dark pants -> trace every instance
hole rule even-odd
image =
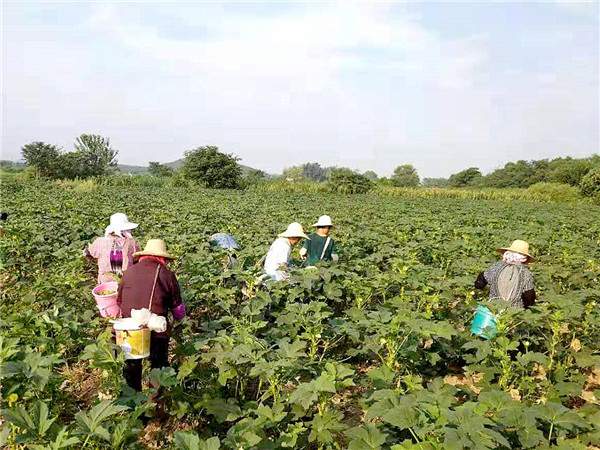
[[[151,368],[161,368],[169,366],[168,357],[169,336],[161,335],[151,332],[150,351],[150,355],[149,357]],[[132,359],[125,361],[125,365],[123,369],[123,375],[128,385],[136,391],[142,391],[142,365],[143,359]]]

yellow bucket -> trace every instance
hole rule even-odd
[[[130,318],[123,318],[113,322],[113,327],[115,331],[117,345],[119,345],[125,354],[125,359],[138,359],[147,358],[150,354],[150,337],[151,333],[148,328],[142,327]]]

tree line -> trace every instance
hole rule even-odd
[[[562,158],[510,162],[484,176],[478,167],[471,167],[453,174],[447,178],[425,178],[421,180],[413,164],[398,165],[390,177],[379,177],[372,169],[362,173],[345,167],[323,167],[316,161],[286,168],[279,179],[289,182],[307,182],[328,183],[333,191],[345,193],[360,193],[369,191],[376,185],[402,187],[502,188],[526,188],[539,183],[560,183],[578,187],[586,195],[600,195],[600,154],[585,158]],[[22,147],[22,156],[26,163],[39,176],[52,179],[81,179],[111,175],[117,171],[117,151],[112,147],[109,139],[96,134],[83,134],[75,139],[73,151],[65,151],[54,145],[42,142],[32,142]],[[205,187],[235,189],[266,180],[266,172],[254,169],[242,170],[237,156],[221,152],[217,146],[202,146],[185,152],[183,166],[177,170],[157,162],[149,162],[148,174],[159,177],[177,176],[200,183]]]

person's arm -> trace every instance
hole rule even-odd
[[[331,258],[333,262],[337,262],[339,261],[339,257],[337,251],[337,246],[335,242],[336,241],[332,241]]]
[[[475,288],[478,289],[484,289],[487,284],[488,283],[486,278],[485,277],[484,272],[480,272],[474,284]]]
[[[307,258],[308,254],[308,250],[309,242],[308,240],[304,240],[303,244],[299,252],[301,259],[305,260]]]
[[[100,242],[100,238],[97,238],[83,250],[83,255],[88,258],[93,259],[98,259],[99,255]]]
[[[535,305],[536,297],[535,289],[529,289],[531,290],[524,291],[521,296],[524,308],[527,309]]]
[[[172,294],[171,299],[172,299],[171,308],[172,314],[174,319],[178,321],[183,319],[186,315],[186,308],[181,298],[180,287],[176,276],[172,272],[171,287]]]

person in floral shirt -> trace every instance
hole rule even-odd
[[[121,276],[124,271],[133,264],[133,257],[134,253],[140,250],[139,245],[132,235],[132,230],[138,227],[138,224],[130,222],[126,214],[120,213],[115,213],[110,218],[110,224],[106,227],[104,236],[96,238],[84,251],[84,255],[96,259],[98,264],[98,283],[112,281]]]

